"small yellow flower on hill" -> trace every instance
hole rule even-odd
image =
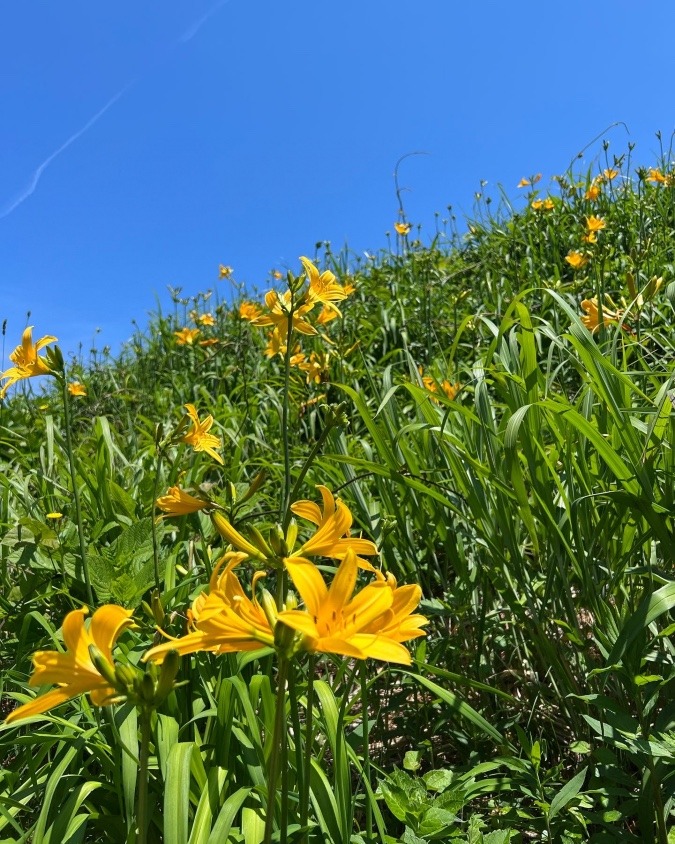
[[[653,182],[657,184],[666,184],[668,181],[667,177],[657,168],[650,168],[646,177],[648,181]]]
[[[63,639],[67,649],[65,653],[53,651],[37,651],[33,656],[34,671],[29,682],[30,686],[58,685],[54,689],[17,708],[6,719],[7,724],[35,715],[39,715],[80,694],[89,693],[93,704],[97,706],[106,705],[118,692],[99,671],[92,661],[89,648],[94,646],[113,671],[112,647],[123,630],[133,624],[130,611],[115,605],[103,605],[93,614],[89,628],[85,628],[86,607],[68,613],[62,627]]]
[[[461,385],[459,382],[451,383],[445,379],[441,384],[441,387],[447,398],[453,401],[461,390]]]
[[[338,283],[334,274],[327,270],[321,273],[315,265],[307,258],[303,256],[300,260],[305,270],[309,283],[307,294],[308,302],[312,305],[319,303],[330,310],[341,316],[340,310],[333,303],[346,299],[348,294],[344,287]]]
[[[588,257],[579,251],[577,250],[571,250],[565,258],[567,262],[574,270],[578,270],[584,267],[588,261]]]
[[[58,520],[62,518],[63,514],[60,512],[51,512],[47,514],[46,513],[46,518],[50,520]]]
[[[607,168],[602,173],[602,178],[605,180],[610,181],[614,179],[619,173],[618,169],[611,168]]]
[[[219,267],[219,278],[222,279],[228,278],[232,275],[233,271],[233,267],[222,265],[222,263]]]
[[[174,332],[176,339],[176,343],[179,345],[193,345],[196,339],[201,333],[199,329],[185,327]]]
[[[156,499],[156,506],[165,513],[167,517],[187,515],[213,506],[211,502],[191,495],[177,486],[173,486],[168,489],[167,494]]]
[[[85,386],[81,383],[77,381],[68,384],[68,392],[73,396],[79,396],[83,397],[87,395],[87,391]]]
[[[407,222],[395,222],[394,227],[397,233],[402,236],[407,236],[411,229],[411,224]]]
[[[615,304],[608,299],[614,310],[603,305],[602,312],[602,323],[600,322],[599,306],[597,296],[581,301],[581,309],[586,312],[581,318],[582,322],[588,330],[594,333],[599,330],[601,324],[606,327],[614,323],[619,323],[623,317],[623,312],[617,309]]]
[[[49,335],[43,337],[34,344],[32,340],[32,334],[33,326],[28,326],[23,332],[21,345],[17,346],[9,356],[10,361],[15,365],[0,374],[0,380],[7,381],[0,390],[0,399],[4,398],[9,387],[22,380],[35,376],[53,374],[45,358],[39,356],[38,352],[46,346],[57,341],[56,337]]]
[[[240,318],[250,321],[258,318],[262,313],[262,308],[257,303],[249,302],[243,302],[239,308],[239,314]]]
[[[596,200],[600,196],[601,190],[600,186],[596,183],[592,183],[586,191],[584,195],[585,199],[590,200]]]
[[[531,204],[532,209],[536,211],[548,211],[553,210],[555,206],[553,200],[549,197],[550,198],[534,200]]]
[[[283,277],[283,273],[277,270],[273,270],[272,274],[273,278],[277,280],[281,280]]]
[[[594,216],[590,216],[586,218],[586,228],[587,232],[596,232],[600,231],[606,227],[606,223],[604,219]]]
[[[208,415],[200,422],[195,406],[191,404],[186,404],[185,406],[192,423],[191,427],[183,437],[181,441],[193,447],[195,451],[203,451],[210,455],[222,465],[223,459],[214,449],[222,446],[221,440],[216,436],[208,433],[213,424],[213,415]]]
[[[590,231],[581,237],[584,242],[592,244],[597,242],[597,231]]]
[[[522,188],[528,186],[534,185],[540,181],[542,177],[542,173],[539,173],[530,179],[531,178],[522,177],[517,186],[518,188]]]
[[[198,316],[197,315],[196,322],[203,326],[215,326],[215,319],[211,313],[205,313]]]
[[[307,374],[307,383],[313,383],[319,384],[328,380],[328,375],[331,352],[330,351],[318,354],[311,352],[309,360],[301,363],[298,367]]]

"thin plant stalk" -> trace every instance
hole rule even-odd
[[[153,485],[152,501],[151,508],[151,530],[153,549],[153,569],[154,573],[155,587],[158,593],[160,592],[159,552],[155,518],[156,504],[158,493],[162,462],[164,454],[163,450],[160,446],[158,449],[157,464]]]
[[[64,411],[64,422],[66,441],[66,447],[73,490],[80,554],[88,604],[93,607],[93,596],[85,544],[84,532],[76,470],[72,438],[70,408],[67,384],[65,378],[59,378],[62,395]]]
[[[151,726],[151,710],[142,707],[139,714],[140,728],[140,735],[139,772],[136,809],[137,831],[136,844],[146,844],[149,821],[149,810],[148,789],[149,769],[148,765],[149,759],[149,749]]]
[[[303,775],[301,785],[299,806],[301,827],[305,827],[308,821],[309,807],[310,777],[312,755],[313,735],[314,678],[316,659],[315,655],[310,655],[308,667],[305,722],[304,756]],[[306,832],[303,841],[307,844],[308,839]]]
[[[288,316],[287,339],[284,360],[284,381],[282,415],[282,433],[284,468],[284,484],[281,508],[279,520],[282,524],[286,523],[290,512],[291,476],[289,430],[290,392],[290,362],[292,350],[293,313],[294,304],[292,300]]]
[[[363,754],[363,776],[366,783],[370,786],[371,780],[369,745],[369,714],[368,691],[368,681],[366,660],[362,660],[360,664],[360,683],[362,718]],[[367,789],[365,795],[365,812],[366,840],[370,843],[372,840],[373,827],[372,806]]]
[[[279,657],[274,729],[268,768],[268,780],[267,784],[268,792],[264,837],[264,844],[271,844],[273,835],[277,784],[282,760],[285,756],[285,748],[287,739],[286,710],[286,684],[289,668],[289,660],[283,655]],[[288,809],[283,807],[284,802],[288,802],[288,794],[282,792],[281,798],[282,804],[282,815],[287,814]],[[285,840],[285,830],[281,829],[282,841]]]

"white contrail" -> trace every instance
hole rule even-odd
[[[33,194],[43,173],[53,160],[63,152],[93,126],[136,81],[128,84],[113,96],[84,126],[71,136],[57,149],[42,162],[33,173],[27,186],[18,197],[14,199],[11,203],[0,211],[0,220],[11,213],[29,197]]]
[[[213,16],[228,0],[220,0],[216,4],[199,19],[188,28],[178,40],[179,43],[185,43],[192,39],[207,20]]]
[[[26,188],[13,200],[0,211],[0,220],[6,217],[10,214],[28,198],[34,193],[42,175],[49,165],[63,152],[91,128],[138,80],[134,80],[120,90],[80,129],[72,135],[40,164],[33,173]],[[187,29],[174,44],[186,43],[192,39],[206,22],[229,0],[219,0],[207,12]]]

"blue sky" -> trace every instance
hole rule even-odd
[[[0,95],[0,321],[7,319],[6,353],[18,343],[29,311],[36,336],[56,334],[65,353],[108,344],[115,350],[160,302],[168,304],[167,285],[181,286],[186,295],[217,286],[224,297],[231,287],[217,280],[219,262],[234,267],[237,280],[265,290],[271,268],[298,267],[298,255],[313,254],[315,242],[329,239],[336,250],[346,243],[357,253],[382,247],[398,211],[391,174],[399,157],[419,149],[428,154],[405,159],[400,174],[409,219],[433,235],[435,212],[470,213],[482,178],[495,196],[500,183],[515,201],[520,176],[544,172],[543,186],[603,129],[618,120],[626,123],[605,133],[611,153],[622,154],[631,140],[635,164],[653,165],[660,148],[654,132],[661,130],[667,148],[675,125],[670,35],[675,29],[675,5],[669,0],[637,4],[632,0],[568,0],[564,3],[367,0],[271,2],[156,0],[93,3],[89,0],[23,0],[4,8],[0,42],[3,69]],[[587,165],[601,158],[602,146],[598,141],[583,157]]]

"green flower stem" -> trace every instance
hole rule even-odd
[[[282,502],[279,519],[282,524],[286,524],[289,518],[291,497],[291,475],[289,429],[290,383],[290,362],[292,350],[293,310],[293,302],[288,315],[287,340],[284,361],[284,383],[282,413],[282,432],[284,467],[284,482]]]
[[[59,377],[62,393],[64,412],[64,423],[66,439],[66,447],[69,463],[69,467],[72,483],[81,560],[88,604],[92,607],[94,602],[86,551],[84,533],[75,462],[72,439],[70,408],[67,385],[64,377]]]
[[[151,529],[153,548],[153,563],[155,586],[159,594],[160,588],[159,556],[156,524],[155,520],[156,502],[157,501],[162,462],[164,454],[162,447],[158,448],[157,465],[153,484],[153,488],[151,510]]]
[[[368,694],[368,681],[366,660],[360,661],[360,674],[362,721],[363,749],[363,772],[364,780],[370,785],[371,781],[369,744],[369,717]],[[372,836],[373,830],[372,804],[367,790],[365,796],[365,807],[366,839],[369,843],[373,840]]]
[[[139,712],[140,729],[141,735],[139,765],[139,772],[136,809],[137,833],[136,844],[146,844],[149,821],[148,783],[149,775],[148,765],[149,757],[149,748],[151,728],[151,710],[144,707]]]
[[[300,796],[300,827],[305,827],[308,821],[311,766],[313,739],[313,717],[314,695],[314,677],[316,662],[316,657],[312,654],[309,659],[307,685],[307,693],[305,721],[304,760]],[[308,836],[306,832],[302,840],[307,844]]]
[[[271,844],[273,835],[277,783],[282,761],[285,757],[285,750],[287,738],[286,711],[286,684],[289,668],[289,660],[284,656],[280,656],[278,670],[274,729],[269,760],[267,785],[268,789],[264,838],[264,844]],[[282,792],[282,814],[287,814],[287,809],[283,805],[288,799],[288,795]],[[286,831],[281,827],[282,842],[286,841]]]

